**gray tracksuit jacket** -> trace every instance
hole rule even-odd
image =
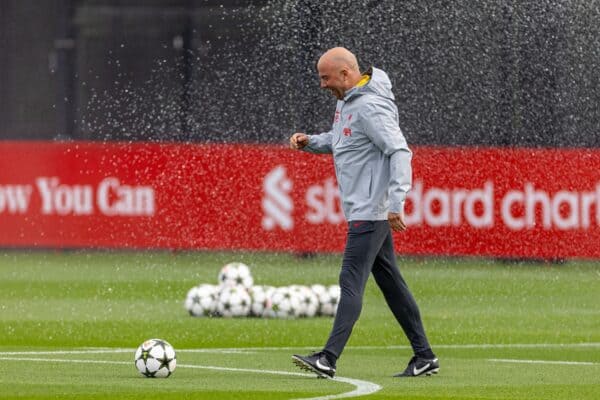
[[[402,212],[406,195],[411,188],[412,176],[411,162],[412,154],[399,127],[398,112],[391,89],[391,83],[386,73],[378,68],[371,68],[368,73],[371,77],[366,84],[352,88],[346,94],[343,100],[338,99],[332,129],[330,131],[316,135],[309,135],[309,143],[303,150],[314,153],[332,153],[344,213],[348,221],[365,220],[387,220],[389,212]]]

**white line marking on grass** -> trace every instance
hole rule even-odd
[[[585,342],[581,343],[533,343],[495,344],[491,343],[483,344],[433,344],[433,348],[448,349],[473,349],[516,348],[566,348],[589,347],[600,347],[600,342]],[[263,351],[273,351],[284,350],[288,351],[303,350],[315,350],[321,348],[323,345],[317,345],[313,346],[275,347],[256,347],[234,348],[215,348],[211,350],[227,351],[232,352],[236,350],[252,352]],[[346,349],[371,350],[391,350],[395,349],[404,350],[412,350],[411,346],[405,345],[371,346],[347,346]],[[193,349],[181,349],[178,351],[188,351],[192,352],[201,350]]]
[[[542,343],[486,344],[434,344],[433,348],[452,349],[474,349],[479,348],[483,349],[494,348],[561,348],[594,347],[600,347],[600,342],[584,342],[580,343]],[[315,350],[322,346],[297,346],[295,347],[251,347],[229,348],[181,349],[177,349],[178,352],[203,353],[232,354],[252,354],[259,351],[274,351]],[[103,347],[99,348],[89,347],[79,350],[18,351],[8,351],[4,352],[0,351],[0,355],[42,355],[65,354],[88,354],[121,353],[132,352],[136,349],[118,348],[109,348]],[[347,346],[346,349],[372,350],[381,349],[385,350],[390,349],[406,349],[410,350],[411,346],[401,345],[391,345],[389,346]]]
[[[136,349],[119,348],[109,349],[103,348],[101,349],[87,348],[84,350],[57,350],[51,351],[12,351],[0,352],[0,356],[3,355],[57,355],[62,354],[66,355],[79,354],[99,354],[122,353],[134,352]],[[250,351],[246,351],[242,349],[237,350],[235,349],[212,349],[181,349],[176,351],[180,351],[196,353],[232,354],[253,354],[256,352]]]
[[[453,349],[488,348],[562,348],[585,347],[600,347],[600,342],[582,342],[578,343],[517,343],[509,344],[511,343],[503,344],[461,344],[435,345],[435,347]]]
[[[74,354],[102,354],[119,353],[132,352],[132,349],[117,348],[112,349],[98,349],[76,350],[71,350],[65,351],[61,350],[51,351],[14,351],[0,352],[0,355],[56,355],[63,354],[67,355]]]
[[[243,348],[236,349],[234,348],[227,349],[211,348],[205,349],[181,349],[177,350],[178,352],[195,353],[204,353],[227,354],[256,354],[256,351],[251,350],[247,350]]]
[[[10,357],[0,356],[0,360],[19,361],[49,362],[64,363],[72,363],[95,364],[100,364],[123,365],[130,365],[134,362],[117,361],[101,360],[89,360],[67,359],[38,358],[20,357]]]
[[[362,396],[374,393],[381,389],[380,385],[370,382],[351,378],[341,377],[336,377],[330,380],[347,383],[356,387],[356,389],[352,391],[334,395],[330,395],[319,397],[300,399],[296,400],[328,400],[353,397]],[[312,374],[294,372],[268,370],[252,369],[208,366],[189,365],[185,364],[181,366],[191,368],[206,369],[239,372],[247,372],[294,376],[311,377],[316,377]]]
[[[372,382],[343,377],[336,377],[331,380],[343,382],[347,383],[356,387],[356,389],[352,391],[339,394],[335,395],[330,395],[319,397],[300,399],[296,400],[329,400],[362,396],[369,395],[381,390],[381,386]]]
[[[544,364],[567,365],[575,365],[579,366],[584,365],[600,365],[600,363],[596,362],[572,361],[566,361],[544,360],[535,360],[513,359],[488,359],[487,361],[493,362],[508,363],[514,363],[537,364]]]
[[[310,398],[298,399],[299,400],[330,400],[354,397],[368,395],[376,392],[380,390],[381,386],[372,382],[349,378],[341,377],[332,378],[333,381],[345,383],[352,385],[356,388],[351,391],[338,394],[322,396]],[[234,372],[243,372],[267,374],[290,376],[313,377],[316,375],[311,374],[283,371],[266,370],[209,366],[186,364],[178,364],[177,367],[180,368],[206,369],[210,370]],[[69,363],[96,364],[127,365],[132,365],[134,362],[101,360],[88,360],[39,358],[0,356],[0,360],[40,362]],[[19,352],[23,354],[40,354],[40,352],[30,352],[32,353]],[[70,354],[81,354],[79,352]]]

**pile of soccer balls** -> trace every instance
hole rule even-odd
[[[190,315],[198,317],[218,316],[225,317],[244,317],[248,316],[270,318],[291,318],[325,316],[334,316],[337,309],[340,293],[339,285],[326,286],[318,284],[310,286],[293,285],[285,287],[259,286],[255,285],[249,267],[241,262],[233,262],[223,266],[219,273],[217,285],[207,284],[201,284],[192,288],[188,291],[184,305]]]

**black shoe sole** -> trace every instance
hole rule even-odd
[[[298,357],[292,355],[292,359],[295,365],[296,365],[303,370],[317,374],[318,378],[322,378],[329,379],[333,378],[333,374],[331,376],[324,372],[318,369],[309,363],[302,359]]]
[[[398,374],[392,376],[394,377],[409,378],[414,377],[429,376],[437,374],[439,371],[439,367],[432,369],[422,373],[418,375],[408,375]]]

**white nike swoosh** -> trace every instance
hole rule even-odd
[[[429,368],[431,364],[429,363],[426,364],[426,365],[419,369],[418,370],[415,366],[413,369],[413,373],[415,376],[419,375],[424,372],[427,368]]]
[[[328,371],[332,370],[330,369],[332,368],[322,365],[319,361],[319,360],[316,361],[316,366],[320,369]]]

